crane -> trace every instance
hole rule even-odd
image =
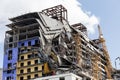
[[[107,62],[105,70],[106,70],[107,76],[108,79],[112,79],[111,72],[112,74],[112,66],[110,60],[109,54],[106,46],[104,37],[103,36],[102,31],[99,25],[98,24],[99,37],[100,44],[102,45],[103,52]]]

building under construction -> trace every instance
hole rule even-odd
[[[87,29],[82,23],[78,23],[71,25],[70,25],[68,21],[67,10],[61,5],[59,5],[54,7],[43,10],[41,12],[37,12],[29,13],[15,17],[8,19],[12,22],[6,26],[11,29],[5,33],[4,53],[3,74],[3,79],[1,80],[30,80],[28,79],[35,80],[41,80],[43,79],[36,79],[42,77],[59,75],[71,73],[72,76],[74,74],[80,77],[80,79],[75,79],[78,80],[105,80],[112,79],[112,68],[108,52],[106,47],[104,38],[100,28],[100,26],[98,26],[99,33],[99,37],[98,39],[90,40],[87,34]],[[58,80],[66,80],[63,78],[61,79],[56,79]],[[49,79],[45,79],[43,80],[48,80]]]

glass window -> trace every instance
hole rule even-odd
[[[28,46],[31,46],[31,41],[29,41],[28,44]]]
[[[38,71],[38,67],[34,67],[34,71]]]
[[[12,71],[13,70],[7,70],[7,74],[10,74]]]
[[[38,74],[36,74],[35,73],[34,78],[38,78]]]
[[[24,63],[21,63],[20,65],[21,67],[24,66]]]
[[[12,67],[12,63],[8,63],[8,69],[11,69]]]
[[[13,46],[13,44],[9,44],[9,48],[12,48]]]
[[[13,37],[9,37],[9,42],[13,42]]]
[[[27,70],[28,73],[32,71],[31,70],[29,67]]]
[[[28,56],[28,59],[32,57],[32,55],[30,53]]]
[[[36,58],[37,56],[38,58],[38,54],[34,54]]]
[[[7,80],[11,80],[12,79],[10,75],[9,77],[8,75]]]
[[[24,43],[22,43],[21,46],[24,46]]]
[[[35,60],[34,63],[37,64],[38,64],[38,60]]]
[[[12,50],[9,50],[8,53],[11,54],[12,54]]]
[[[31,79],[31,76],[29,75],[28,74],[27,79]]]
[[[21,60],[24,60],[24,56],[21,56]]]
[[[24,77],[20,77],[20,80],[24,80]]]
[[[20,70],[20,73],[24,73],[24,70]]]
[[[12,50],[9,50],[8,53],[8,60],[11,60],[12,58]]]
[[[44,66],[42,66],[42,70],[44,70]]]
[[[35,44],[38,44],[38,40],[35,40]]]
[[[31,65],[31,61],[29,61],[28,60],[27,65]]]
[[[64,77],[60,77],[59,80],[65,80],[65,78]]]

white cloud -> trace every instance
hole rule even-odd
[[[4,26],[5,22],[0,21],[0,44],[4,44],[5,32],[7,29],[8,31],[8,28]],[[0,47],[1,49],[1,45]]]
[[[87,26],[89,32],[92,33],[96,32],[94,30],[94,29],[97,24],[99,24],[99,20],[98,19],[95,15],[91,15],[91,12],[89,11],[83,11],[81,7],[81,4],[76,0],[1,0],[0,5],[0,28],[1,26],[0,31],[0,38],[3,38],[1,39],[0,39],[0,43],[3,42],[4,37],[3,36],[6,29],[4,25],[7,25],[5,24],[10,22],[8,22],[8,18],[20,15],[25,13],[38,11],[38,12],[44,9],[54,6],[61,4],[66,7],[68,11],[68,15],[69,21],[72,25],[74,23],[78,23],[80,22]],[[2,26],[4,27],[1,27]]]

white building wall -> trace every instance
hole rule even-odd
[[[73,80],[72,77],[73,76],[68,75],[70,76],[65,76],[65,80]]]
[[[82,80],[82,78],[81,77],[76,75],[72,73],[67,73],[69,74],[62,74],[50,76],[38,78],[34,79],[35,80],[60,80],[61,77],[64,77],[64,80]]]

